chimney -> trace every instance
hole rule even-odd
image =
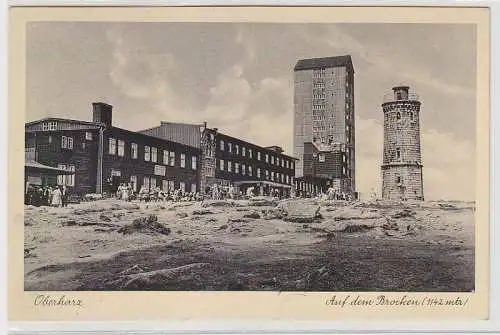
[[[105,124],[107,128],[112,126],[112,110],[113,106],[102,102],[94,102],[93,104],[92,102],[93,110],[93,122],[98,123]]]

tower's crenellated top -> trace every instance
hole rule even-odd
[[[399,85],[401,86],[396,86],[392,88],[392,92],[384,94],[383,104],[389,103],[400,102],[416,102],[420,103],[419,95],[414,92],[415,91],[410,90],[410,87],[405,85]]]

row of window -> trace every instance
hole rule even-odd
[[[69,175],[58,175],[57,178],[57,184],[61,186],[65,185],[68,186],[74,186],[75,184],[75,177],[74,173]],[[57,168],[64,170],[75,172],[75,166],[73,165],[62,164],[58,164]]]
[[[266,153],[265,156],[265,162],[267,163],[271,162],[271,164],[292,169],[295,167],[293,161],[290,161],[283,158],[273,156]],[[248,158],[253,158],[253,151],[249,147],[248,151],[242,145],[241,150],[241,156],[246,157],[248,153]],[[233,144],[227,141],[227,151],[233,153]],[[236,155],[240,155],[240,146],[236,144],[234,146],[234,151]],[[221,139],[219,145],[221,151],[224,151],[226,143]],[[257,151],[257,160],[261,161],[261,152]]]
[[[142,179],[142,186],[148,190],[153,190],[159,188],[164,191],[173,191],[179,189],[183,192],[191,192],[196,193],[197,191],[196,183],[192,183],[189,191],[186,187],[187,185],[184,181],[179,182],[179,187],[176,189],[174,180],[158,179],[152,176],[144,176]],[[139,191],[138,184],[138,178],[135,174],[130,177],[130,182],[131,186],[134,191]],[[111,169],[111,177],[116,176],[121,177],[121,170]]]
[[[108,153],[111,155],[116,155],[124,157],[125,153],[125,142],[122,140],[118,140],[114,138],[109,138],[109,148]],[[158,148],[149,146],[144,146],[144,161],[158,163]],[[173,151],[163,150],[163,164],[167,166],[175,166],[175,161],[176,153]],[[138,143],[131,143],[131,155],[130,153],[132,159],[138,159]],[[182,153],[180,155],[180,167],[185,169],[186,165],[186,154]],[[191,168],[196,171],[197,168],[197,156],[191,156]]]
[[[246,166],[245,164],[241,164],[236,162],[226,161],[219,159],[219,171],[225,171],[237,174],[253,176],[253,171],[252,166]],[[284,183],[289,184],[293,184],[293,177],[281,173],[265,170],[265,179]],[[261,174],[261,169],[257,167],[256,172],[256,178],[264,178]]]

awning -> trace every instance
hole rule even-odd
[[[264,184],[270,186],[288,188],[292,188],[292,186],[290,185],[277,183],[268,181],[250,180],[248,181],[238,181],[232,182],[236,185],[253,184]]]
[[[75,173],[74,171],[70,171],[58,168],[45,165],[32,160],[29,160],[25,161],[25,169],[39,170],[37,171],[52,173],[61,175],[64,174],[70,175]]]

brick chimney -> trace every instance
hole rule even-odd
[[[93,104],[92,102],[93,112],[93,122],[98,123],[105,124],[107,128],[112,126],[112,112],[113,106],[102,102],[94,102]]]

